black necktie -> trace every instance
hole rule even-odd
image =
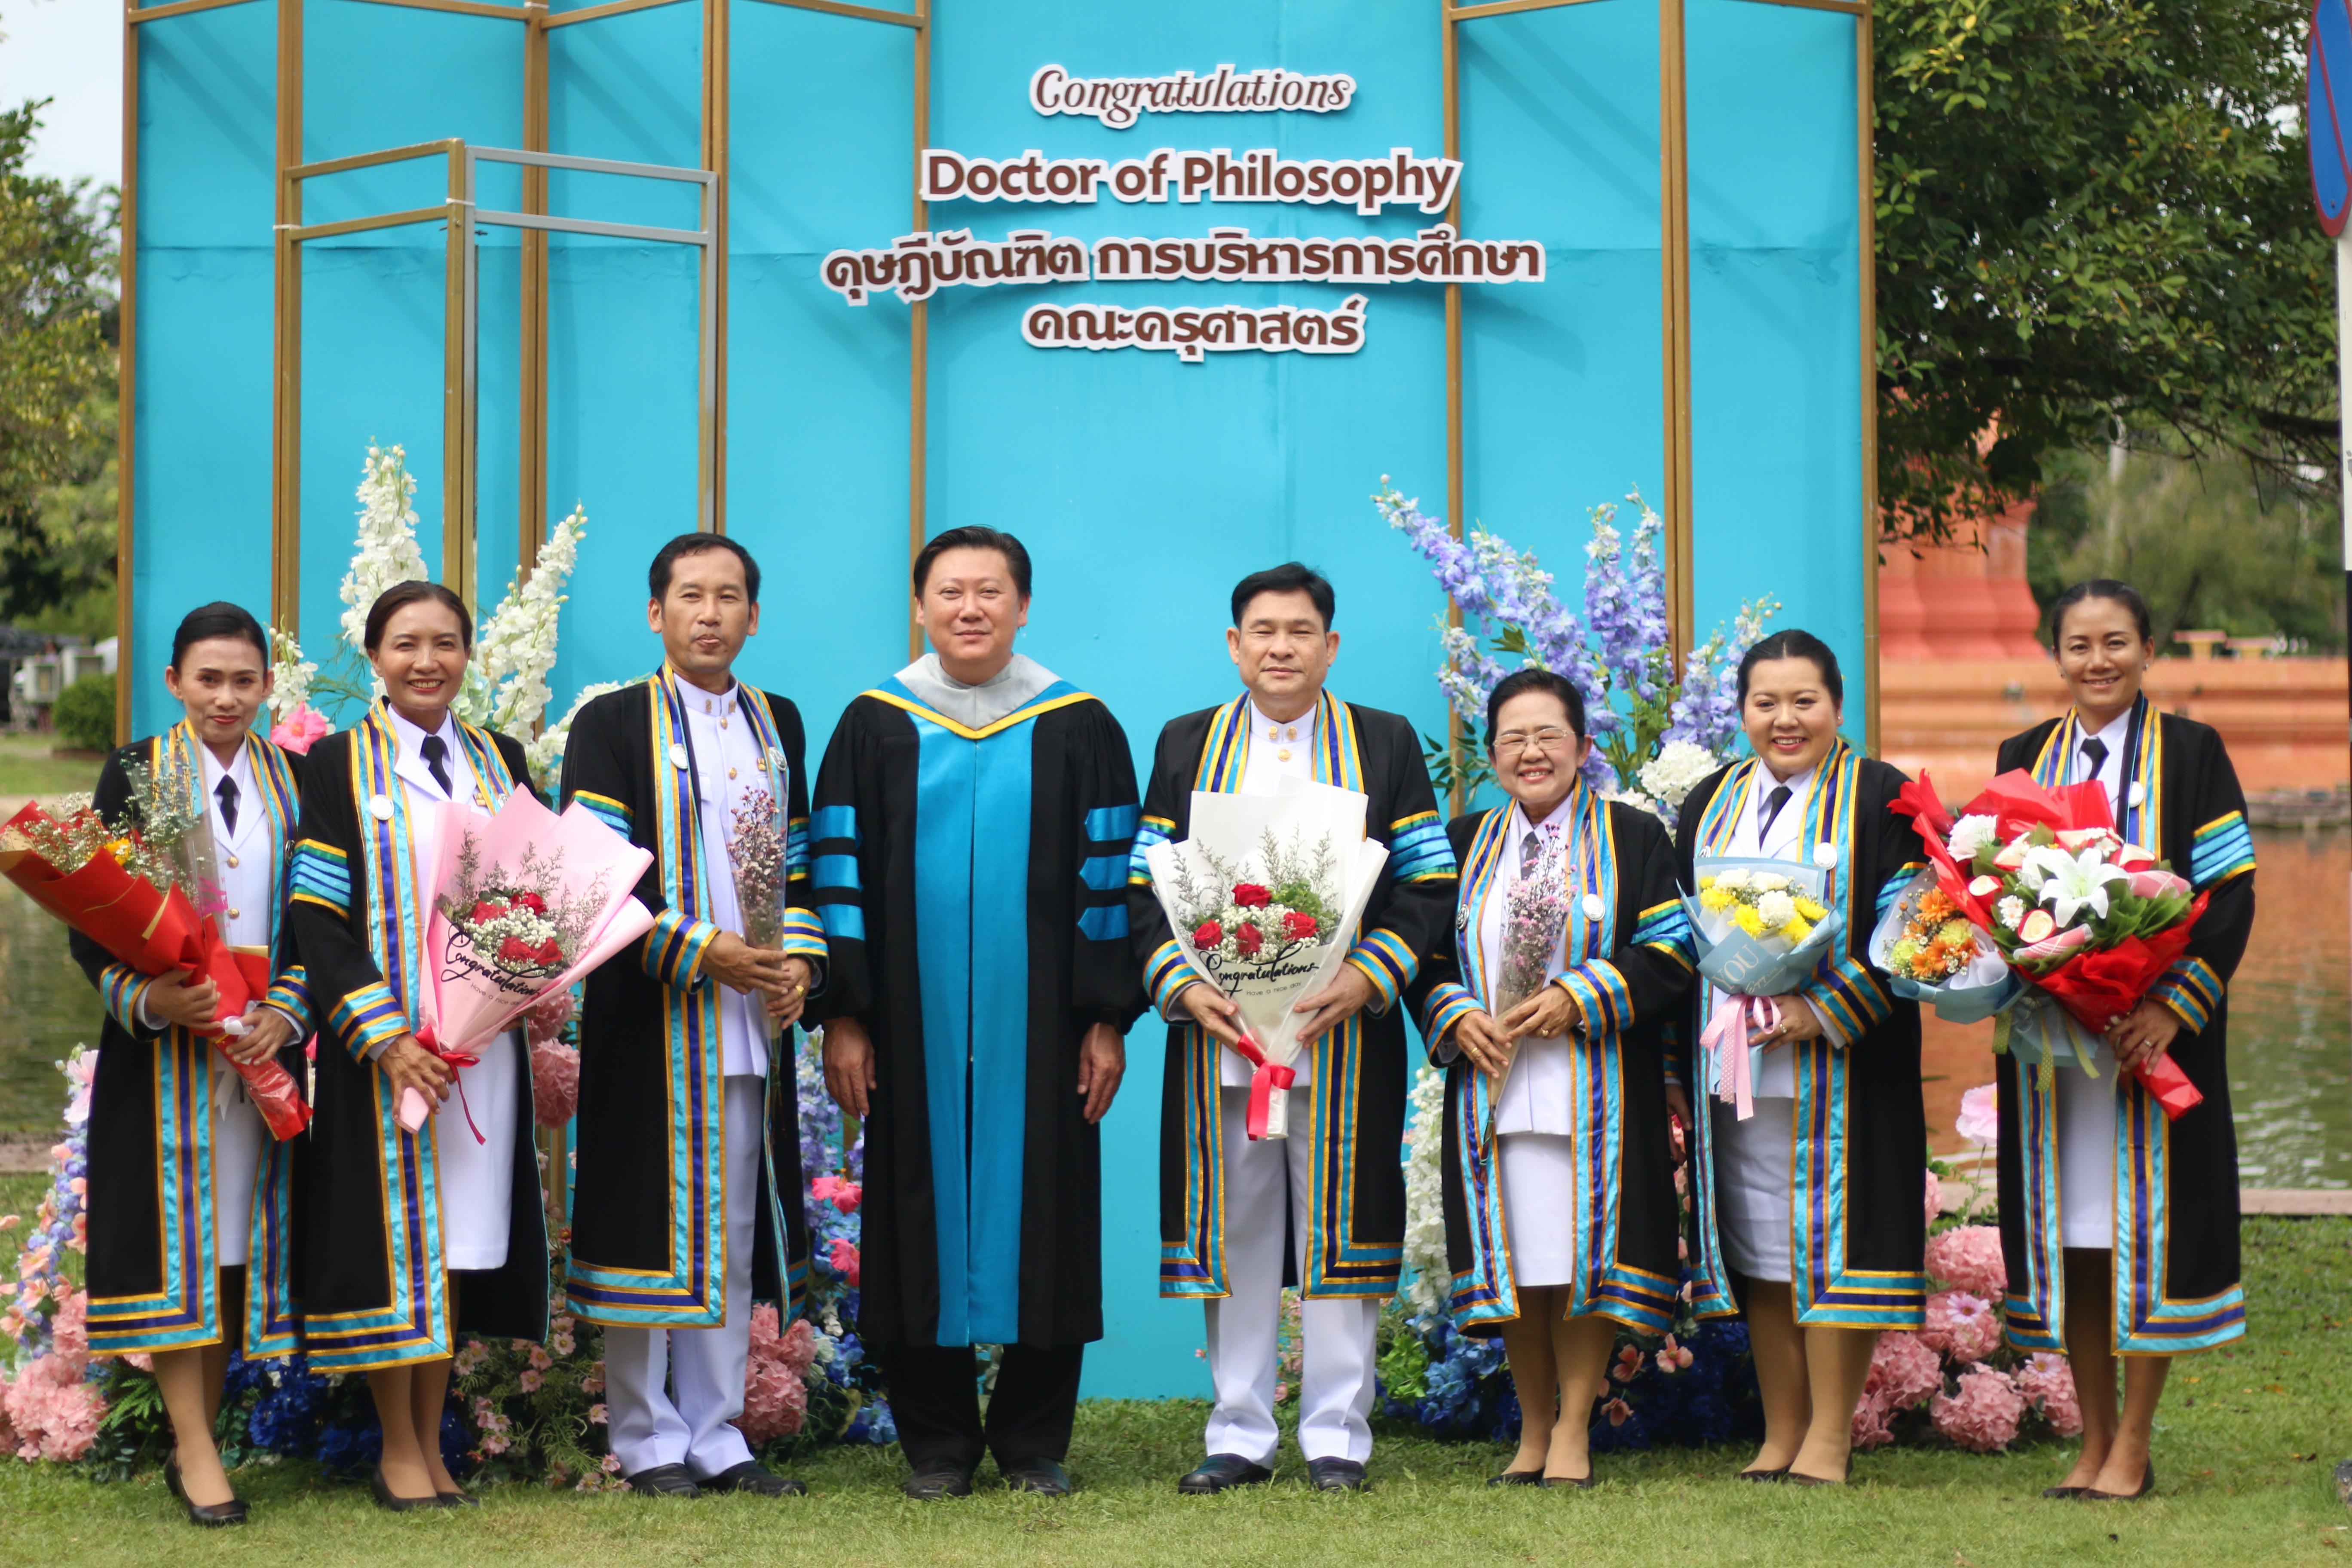
[[[1519,874],[1523,879],[1533,876],[1539,862],[1543,847],[1542,836],[1535,831],[1529,831],[1520,842]]]
[[[1770,828],[1774,821],[1790,798],[1791,792],[1789,786],[1782,784],[1775,787],[1766,797],[1759,828],[1759,840]]]
[[[451,795],[451,783],[445,761],[447,751],[446,743],[438,734],[425,736],[419,749],[431,774],[446,797]]]
[[[2094,738],[2084,741],[2081,744],[2081,750],[2090,763],[2088,782],[2096,781],[2107,754],[2107,748],[2103,741]]]
[[[225,775],[217,784],[215,793],[223,823],[227,831],[232,835],[236,832],[238,806],[238,790],[233,778]]]

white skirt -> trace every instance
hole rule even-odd
[[[456,1089],[433,1113],[444,1268],[455,1270],[494,1269],[506,1263],[510,1226],[518,1094],[524,1091],[520,1037],[511,1030],[483,1046],[479,1063],[457,1071],[463,1096]]]
[[[244,1082],[225,1057],[215,1054],[211,1139],[213,1218],[218,1268],[244,1267],[249,1263],[254,1195],[265,1145],[270,1138],[261,1116],[244,1089]]]
[[[2055,1096],[2061,1239],[2064,1247],[2108,1250],[2114,1247],[2117,1065],[2110,1048],[2102,1040],[2093,1058],[2100,1077],[2092,1079],[2074,1064],[2057,1069]]]
[[[1729,1266],[1753,1281],[1786,1282],[1791,1281],[1791,1216],[1793,1099],[1754,1099],[1752,1117],[1739,1121],[1733,1107],[1717,1102],[1711,1107],[1715,1190],[1719,1244]]]
[[[1575,1271],[1574,1206],[1576,1144],[1570,1137],[1534,1132],[1504,1133],[1498,1139],[1501,1191],[1513,1279],[1518,1288],[1572,1285]]]

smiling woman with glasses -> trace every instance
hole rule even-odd
[[[1672,1112],[1687,1120],[1688,1105],[1667,1085],[1662,1030],[1683,1010],[1692,981],[1691,933],[1676,895],[1672,841],[1646,811],[1602,800],[1580,773],[1590,752],[1582,695],[1561,675],[1528,668],[1500,680],[1488,700],[1489,756],[1509,805],[1457,817],[1447,831],[1463,869],[1454,930],[1432,955],[1412,998],[1434,1058],[1447,1065],[1444,1201],[1454,1318],[1465,1334],[1501,1335],[1523,1415],[1519,1452],[1492,1484],[1590,1488],[1589,1426],[1619,1326],[1655,1334],[1671,1324],[1680,1265]],[[1579,1248],[1578,1232],[1615,1236],[1614,1253]]]

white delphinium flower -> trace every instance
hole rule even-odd
[[[1950,836],[1949,849],[1955,859],[1963,862],[1972,859],[1981,849],[1989,846],[1996,847],[2000,844],[1997,818],[1985,815],[1962,816],[1955,824]]]
[[[1401,1294],[1408,1317],[1442,1315],[1445,1310],[1452,1272],[1446,1248],[1443,1204],[1443,1123],[1445,1113],[1444,1070],[1426,1063],[1417,1072],[1411,1095],[1404,1163],[1407,1213],[1402,1261],[1408,1279]]]
[[[559,613],[567,597],[562,590],[576,562],[579,541],[585,531],[584,510],[576,506],[574,511],[559,522],[542,545],[527,581],[518,573],[499,606],[482,624],[458,702],[461,717],[480,726],[512,735],[527,734],[541,720],[551,694],[546,680],[556,657]]]
[[[412,504],[417,482],[404,468],[404,447],[396,444],[387,452],[371,443],[356,495],[362,507],[358,518],[357,548],[339,594],[346,607],[341,618],[341,632],[352,648],[364,657],[364,627],[369,610],[382,592],[398,583],[429,576],[415,538],[419,518]]]
[[[1785,926],[1796,914],[1794,901],[1788,892],[1777,889],[1764,892],[1756,903],[1758,915],[1768,931],[1777,931]]]
[[[600,682],[583,689],[557,723],[550,727],[525,746],[526,759],[530,773],[541,790],[552,796],[560,781],[561,767],[571,728],[580,711],[595,698],[622,688],[622,682]]]
[[[306,704],[318,667],[314,662],[306,661],[298,640],[281,630],[271,628],[273,687],[268,700],[273,717],[279,719]]]
[[[1996,907],[1997,915],[2003,926],[2013,931],[2021,925],[2027,911],[2027,906],[2022,900],[2011,894],[2000,899]]]
[[[1656,756],[1642,767],[1638,775],[1644,789],[1663,802],[1666,813],[1678,812],[1688,792],[1720,765],[1715,754],[1703,746],[1686,740],[1666,741]]]

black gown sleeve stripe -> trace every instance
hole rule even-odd
[[[861,1015],[869,1007],[873,995],[866,952],[867,934],[859,806],[866,749],[864,732],[872,701],[862,697],[853,701],[836,724],[818,769],[810,814],[810,900],[821,925],[827,950],[825,987],[810,1004],[810,1015],[820,1020]]]

